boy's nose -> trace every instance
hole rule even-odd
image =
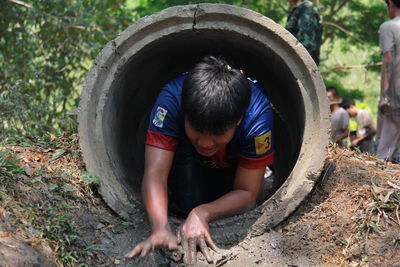
[[[203,137],[198,140],[197,145],[204,149],[211,149],[215,147],[215,145],[212,139],[207,137]]]

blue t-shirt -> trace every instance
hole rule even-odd
[[[225,168],[230,167],[233,162],[238,162],[239,165],[245,168],[254,169],[264,167],[272,163],[274,154],[273,131],[273,113],[271,107],[270,102],[265,93],[260,87],[257,82],[249,79],[249,83],[252,91],[250,103],[248,108],[244,117],[236,129],[234,136],[230,142],[210,158],[218,167]],[[183,84],[186,74],[183,74],[165,85],[161,91],[156,102],[153,107],[150,117],[150,121],[147,134],[146,144],[168,150],[175,151],[180,148],[179,143],[187,139],[184,128],[184,120],[181,105],[181,96]]]

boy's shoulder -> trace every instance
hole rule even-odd
[[[379,30],[380,33],[385,31],[389,31],[393,29],[398,30],[399,30],[400,26],[400,20],[397,16],[397,18],[392,19],[384,22],[380,25]]]

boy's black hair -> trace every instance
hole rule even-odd
[[[251,89],[248,81],[244,74],[229,65],[225,59],[211,56],[207,56],[189,72],[183,84],[181,103],[184,117],[196,131],[216,135],[220,135],[226,132],[229,126],[235,125],[244,117],[251,98]]]
[[[400,9],[400,0],[392,0],[392,1],[398,9],[399,7]],[[389,7],[389,0],[385,0],[386,3]]]
[[[336,87],[332,86],[331,86],[326,89],[327,91],[328,92],[332,92],[332,93],[334,97],[339,97],[339,95],[340,97],[339,92]]]
[[[355,105],[355,102],[351,99],[344,99],[340,105],[342,108],[346,110],[347,109],[351,106],[349,105]]]

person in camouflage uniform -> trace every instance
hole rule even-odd
[[[322,41],[322,18],[318,9],[311,1],[307,0],[287,0],[295,5],[288,15],[286,29],[296,37],[302,44],[307,50],[314,60],[317,65],[319,65],[320,48]]]

